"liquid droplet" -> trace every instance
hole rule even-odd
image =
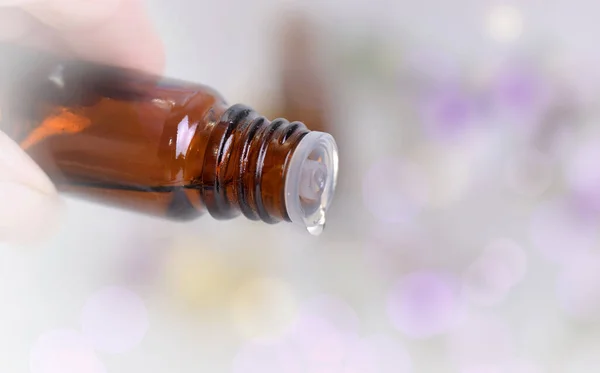
[[[311,235],[315,236],[319,236],[324,230],[326,222],[325,211],[322,207],[319,212],[319,220],[313,224],[311,225],[307,225],[306,229]]]
[[[311,226],[307,227],[307,231],[312,235],[315,236],[319,236],[324,230],[325,224],[317,224],[319,225]]]

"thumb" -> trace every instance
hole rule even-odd
[[[27,243],[38,241],[53,231],[60,216],[61,206],[56,190],[50,180],[35,162],[15,143],[5,134],[0,131],[0,242]]]

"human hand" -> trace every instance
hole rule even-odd
[[[23,44],[70,54],[80,58],[124,67],[140,69],[159,74],[164,67],[164,55],[162,45],[145,12],[142,0],[0,0],[0,40]],[[0,241],[21,242],[42,237],[52,229],[60,216],[61,204],[54,187],[42,170],[11,140],[5,134],[0,132]]]

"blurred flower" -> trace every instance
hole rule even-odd
[[[427,194],[425,181],[419,169],[414,165],[396,158],[383,158],[374,163],[363,178],[362,188],[363,200],[367,208],[375,217],[384,222],[392,223],[407,222],[414,218],[420,211],[423,206]]]
[[[100,351],[116,354],[127,352],[141,343],[148,329],[148,314],[143,301],[134,293],[126,289],[115,287],[107,287],[97,292],[89,298],[83,308],[81,316],[82,332],[93,344]]]
[[[428,137],[435,140],[446,141],[454,141],[462,138],[472,129],[475,124],[476,119],[476,107],[472,98],[463,89],[451,84],[438,86],[423,94],[418,105],[420,120]]]
[[[58,329],[46,333],[39,337],[31,351],[30,360],[30,369],[32,373],[106,373],[106,369],[96,355],[93,348],[87,339],[76,331],[68,329]]]
[[[290,285],[280,280],[272,278],[258,278],[250,281],[237,290],[233,297],[231,309],[234,325],[241,335],[247,338],[253,338],[269,340],[281,336],[290,325],[294,318],[297,311],[296,300]]]
[[[571,317],[583,321],[596,321],[600,320],[600,254],[596,253],[587,253],[578,256],[567,263],[558,278],[557,285],[557,296],[561,306]]]
[[[544,91],[545,85],[538,71],[530,67],[523,64],[518,65],[510,64],[500,70],[494,77],[492,84],[492,91],[495,98],[496,105],[507,110],[523,114],[538,111],[544,102]]]
[[[516,61],[506,61],[492,71],[487,81],[483,96],[485,104],[483,110],[487,116],[507,126],[518,135],[522,134],[526,137],[531,136],[539,127],[541,121],[549,110],[553,93],[550,82],[543,74],[540,68],[528,62]]]
[[[569,200],[561,199],[544,203],[539,206],[532,216],[530,227],[530,234],[531,240],[534,245],[546,259],[564,265],[577,256],[590,250],[598,243],[597,222],[580,212]]]
[[[458,325],[462,320],[465,310],[459,296],[459,282],[450,274],[428,271],[421,271],[409,274],[398,280],[389,293],[387,304],[387,313],[392,323],[399,331],[413,338],[426,338],[446,333]]]
[[[527,258],[525,253],[517,244],[510,240],[506,239],[498,239],[488,244],[481,255],[466,271],[463,281],[463,292],[468,299],[477,304],[486,306],[496,304],[500,302],[507,296],[510,289],[524,277],[527,265]]]

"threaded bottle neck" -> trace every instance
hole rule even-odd
[[[291,123],[283,119],[278,119],[271,122],[246,106],[236,105],[229,108],[222,116],[211,132],[204,159],[202,175],[202,198],[210,214],[217,219],[230,219],[242,214],[252,220],[261,220],[270,224],[290,220],[285,203],[285,183],[288,164],[295,149],[305,135],[309,133],[305,125],[299,122]]]

